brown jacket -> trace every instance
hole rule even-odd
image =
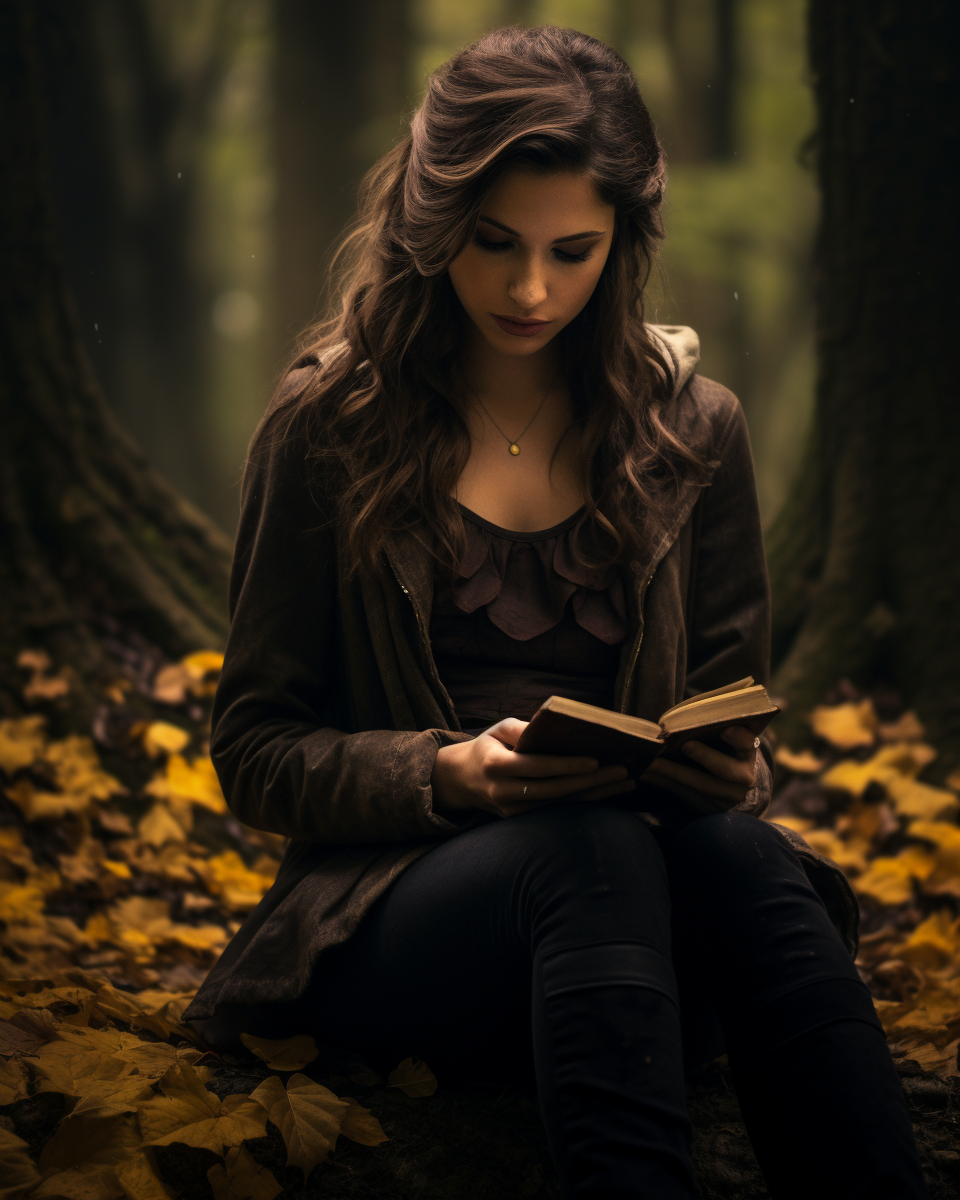
[[[259,439],[244,487],[230,598],[232,625],[214,711],[212,754],[229,807],[241,822],[291,838],[276,881],[217,962],[185,1016],[196,1021],[211,1016],[217,1004],[251,1004],[294,999],[303,990],[323,951],[349,938],[378,896],[419,856],[464,827],[432,811],[430,778],[438,747],[464,739],[431,655],[428,631],[433,591],[432,560],[413,536],[397,537],[389,549],[390,582],[343,577],[333,499],[348,467],[344,462],[319,472],[296,430],[279,446]],[[632,625],[622,654],[615,694],[621,710],[652,719],[684,697],[747,675],[767,681],[769,604],[765,563],[746,424],[736,398],[722,386],[692,374],[700,353],[695,333],[683,327],[654,327],[675,366],[675,390],[668,418],[683,440],[710,464],[710,485],[682,484],[661,519],[649,518],[645,555],[623,567]],[[858,907],[843,873],[791,831],[776,827],[794,848],[852,955],[856,954]],[[769,751],[758,787],[741,808],[759,816],[770,801]],[[291,373],[280,403],[298,395],[315,365]]]

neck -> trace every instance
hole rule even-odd
[[[557,349],[553,341],[537,352],[529,355],[507,355],[494,350],[477,331],[473,329],[463,361],[464,378],[470,392],[479,397],[492,412],[521,415],[535,410],[550,387],[557,389],[561,384]]]

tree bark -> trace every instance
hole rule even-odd
[[[775,608],[775,687],[791,704],[780,728],[787,738],[800,736],[803,716],[844,675],[861,684],[892,682],[917,709],[933,740],[944,749],[943,769],[960,758],[960,646],[955,613],[960,586],[960,477],[956,463],[960,421],[953,357],[957,247],[955,201],[944,177],[958,154],[957,8],[939,0],[918,11],[905,1],[835,3],[811,0],[808,40],[818,115],[817,154],[823,213],[815,257],[819,373],[814,424],[803,467],[767,539]]]
[[[275,307],[275,355],[278,363],[288,356],[296,338],[317,314],[332,247],[355,213],[358,184],[369,167],[401,135],[404,109],[409,99],[410,23],[409,0],[353,0],[352,4],[311,0],[274,0],[274,139],[277,177]]]
[[[197,227],[203,138],[234,41],[238,20],[235,4],[218,0],[193,30],[196,58],[189,70],[174,62],[158,36],[155,5],[145,0],[42,0],[38,43],[48,115],[52,196],[62,234],[66,272],[83,318],[82,336],[108,400],[124,425],[149,450],[152,463],[205,508],[220,508],[225,482],[217,469],[206,408],[210,315],[214,297],[199,260]]]
[[[5,185],[0,202],[0,530],[0,713],[6,716],[23,708],[15,655],[26,646],[49,649],[56,661],[70,663],[76,675],[72,696],[74,718],[88,725],[101,684],[117,676],[117,665],[104,648],[104,630],[115,640],[146,639],[169,657],[221,643],[226,632],[225,597],[230,548],[226,538],[149,467],[143,455],[120,430],[101,397],[80,337],[55,239],[47,184],[32,4],[27,0],[0,5],[0,102],[5,133],[0,149]]]

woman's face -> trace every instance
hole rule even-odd
[[[591,181],[584,175],[567,172],[544,174],[517,169],[504,173],[493,186],[482,205],[475,235],[448,269],[452,285],[472,323],[492,349],[512,356],[530,355],[541,349],[582,310],[593,292],[609,254],[614,228],[614,208],[600,200]]]

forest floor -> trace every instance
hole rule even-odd
[[[533,1096],[513,1087],[485,1094],[443,1088],[425,1065],[409,1059],[384,1080],[363,1063],[331,1055],[307,1036],[276,1042],[248,1038],[245,1054],[216,1056],[179,1019],[216,956],[272,883],[283,851],[283,839],[244,827],[228,813],[208,755],[209,708],[221,659],[211,651],[170,664],[130,650],[90,729],[69,728],[70,672],[27,650],[21,656],[26,716],[0,721],[0,1199],[84,1200],[271,1200],[275,1197],[406,1200],[549,1200],[557,1195]],[[935,756],[916,717],[883,688],[866,696],[845,685],[810,716],[811,740],[806,749],[777,748],[777,790],[766,818],[792,828],[843,868],[861,901],[860,971],[873,996],[907,1095],[932,1200],[960,1197],[960,777],[936,788],[918,778]],[[703,1067],[688,1087],[699,1191],[709,1200],[761,1200],[767,1195],[743,1126],[724,1058]]]

